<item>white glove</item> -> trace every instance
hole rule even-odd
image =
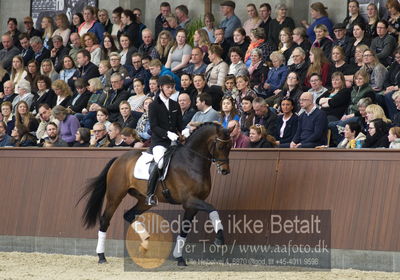
[[[182,135],[186,138],[188,138],[190,135],[190,129],[189,128],[185,128],[182,132]]]
[[[172,141],[176,141],[178,139],[178,135],[177,134],[170,131],[167,131],[167,137]]]

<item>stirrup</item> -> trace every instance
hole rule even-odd
[[[158,204],[158,200],[156,195],[152,194],[152,195],[146,197],[146,201],[145,199],[146,205],[153,206]]]

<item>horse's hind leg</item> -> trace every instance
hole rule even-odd
[[[133,196],[137,198],[137,202],[132,208],[125,212],[123,216],[126,221],[130,224],[135,220],[136,216],[141,214],[151,208],[152,206],[147,205],[145,202],[145,197],[138,192],[134,189],[130,189],[128,192]]]
[[[186,266],[186,263],[182,255],[182,251],[184,247],[186,240],[187,234],[190,232],[193,218],[197,214],[198,210],[196,209],[185,209],[184,217],[181,226],[181,231],[179,235],[177,237],[176,244],[173,253],[174,258],[178,261],[177,262],[178,266]]]
[[[224,244],[223,226],[221,221],[219,217],[218,211],[214,208],[214,206],[204,201],[197,198],[192,197],[187,200],[183,203],[184,208],[190,208],[195,209],[199,211],[204,211],[208,213],[209,217],[212,222],[214,229],[216,233],[216,238],[214,242],[215,245],[219,246]]]
[[[104,263],[106,262],[105,253],[104,255],[105,249],[106,233],[110,223],[110,221],[121,201],[123,197],[121,197],[117,199],[111,200],[108,196],[105,209],[102,216],[100,218],[100,228],[98,234],[98,241],[96,249],[96,253],[98,254],[99,259],[98,263]]]
[[[149,238],[150,236],[147,232],[142,223],[141,223],[137,221],[133,222],[136,218],[136,216],[142,214],[153,206],[146,205],[144,196],[139,194],[140,193],[132,193],[132,189],[131,188],[130,193],[138,199],[138,202],[129,210],[124,214],[124,219],[130,224],[132,228],[140,237],[142,242],[141,243],[141,247],[138,249],[143,253],[145,253],[148,249]]]

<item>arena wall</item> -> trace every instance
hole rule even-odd
[[[358,150],[354,151],[332,150],[254,150],[236,150],[231,152],[231,174],[226,176],[217,175],[213,168],[213,189],[208,201],[219,209],[298,210],[331,210],[332,228],[331,236],[333,248],[342,253],[336,256],[343,258],[343,252],[361,252],[361,256],[370,256],[371,252],[377,254],[383,254],[393,262],[385,262],[385,270],[395,269],[400,271],[400,224],[398,220],[400,193],[398,174],[398,167],[400,163],[400,152],[385,150]],[[47,238],[62,248],[59,243],[72,242],[77,246],[71,253],[89,253],[95,249],[87,245],[95,242],[97,228],[88,231],[83,228],[80,220],[82,205],[75,206],[86,180],[98,174],[108,160],[125,152],[123,149],[104,149],[100,150],[80,149],[11,149],[0,149],[0,250],[23,250],[31,251],[40,250],[36,243],[42,244]],[[115,240],[123,240],[124,224],[122,214],[134,204],[134,198],[126,197],[115,214],[108,232],[108,238]],[[160,209],[180,209],[175,206],[163,205]],[[81,252],[78,247],[80,240],[86,249]]]

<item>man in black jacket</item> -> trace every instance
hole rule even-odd
[[[260,97],[256,97],[253,101],[253,108],[255,112],[255,124],[259,124],[264,126],[267,130],[267,133],[271,135],[275,135],[276,131],[276,127],[277,117],[276,113],[271,110],[264,99]]]
[[[34,58],[38,64],[42,64],[40,63],[45,59],[50,58],[50,51],[43,46],[43,43],[41,38],[37,36],[33,36],[35,37],[30,38],[30,43],[31,47],[34,52]]]
[[[87,81],[93,78],[101,76],[100,75],[97,66],[91,62],[90,63],[91,56],[89,51],[85,49],[83,49],[77,52],[77,61],[79,66],[78,71],[76,71],[73,78],[68,81],[68,83],[72,90],[76,89],[75,88],[74,85],[74,81],[78,78],[82,78]]]
[[[154,195],[160,175],[159,169],[161,169],[163,165],[163,157],[165,152],[172,142],[178,140],[178,134],[183,130],[182,116],[179,104],[175,101],[171,100],[170,97],[175,91],[175,82],[173,78],[167,75],[166,75],[159,78],[160,93],[150,105],[149,108],[149,118],[152,135],[151,145],[155,162],[155,164],[150,171],[150,175],[148,183],[148,188],[146,200],[147,205],[157,205],[157,200]]]
[[[158,38],[158,34],[164,29],[168,28],[168,24],[166,20],[166,17],[171,14],[171,7],[169,3],[167,2],[162,2],[160,5],[160,14],[156,17],[155,22],[155,34],[154,38]]]
[[[123,89],[124,80],[121,74],[117,73],[113,73],[111,77],[111,81],[112,89],[108,92],[104,92],[100,97],[98,103],[97,101],[98,108],[94,107],[95,111],[103,107],[107,109],[109,113],[109,118],[110,122],[116,122],[118,118],[119,114],[119,105],[122,101],[126,101],[129,97],[129,93]]]
[[[21,47],[21,51],[20,55],[22,56],[24,63],[25,66],[29,64],[27,63],[33,59],[34,59],[35,54],[34,53],[30,46],[29,37],[26,33],[20,33],[18,37],[20,42]]]
[[[63,60],[65,56],[69,55],[69,48],[65,47],[63,44],[63,38],[59,35],[54,35],[52,39],[53,45],[53,47],[50,53],[51,54],[50,56],[54,66],[56,72],[60,72],[63,68]]]

